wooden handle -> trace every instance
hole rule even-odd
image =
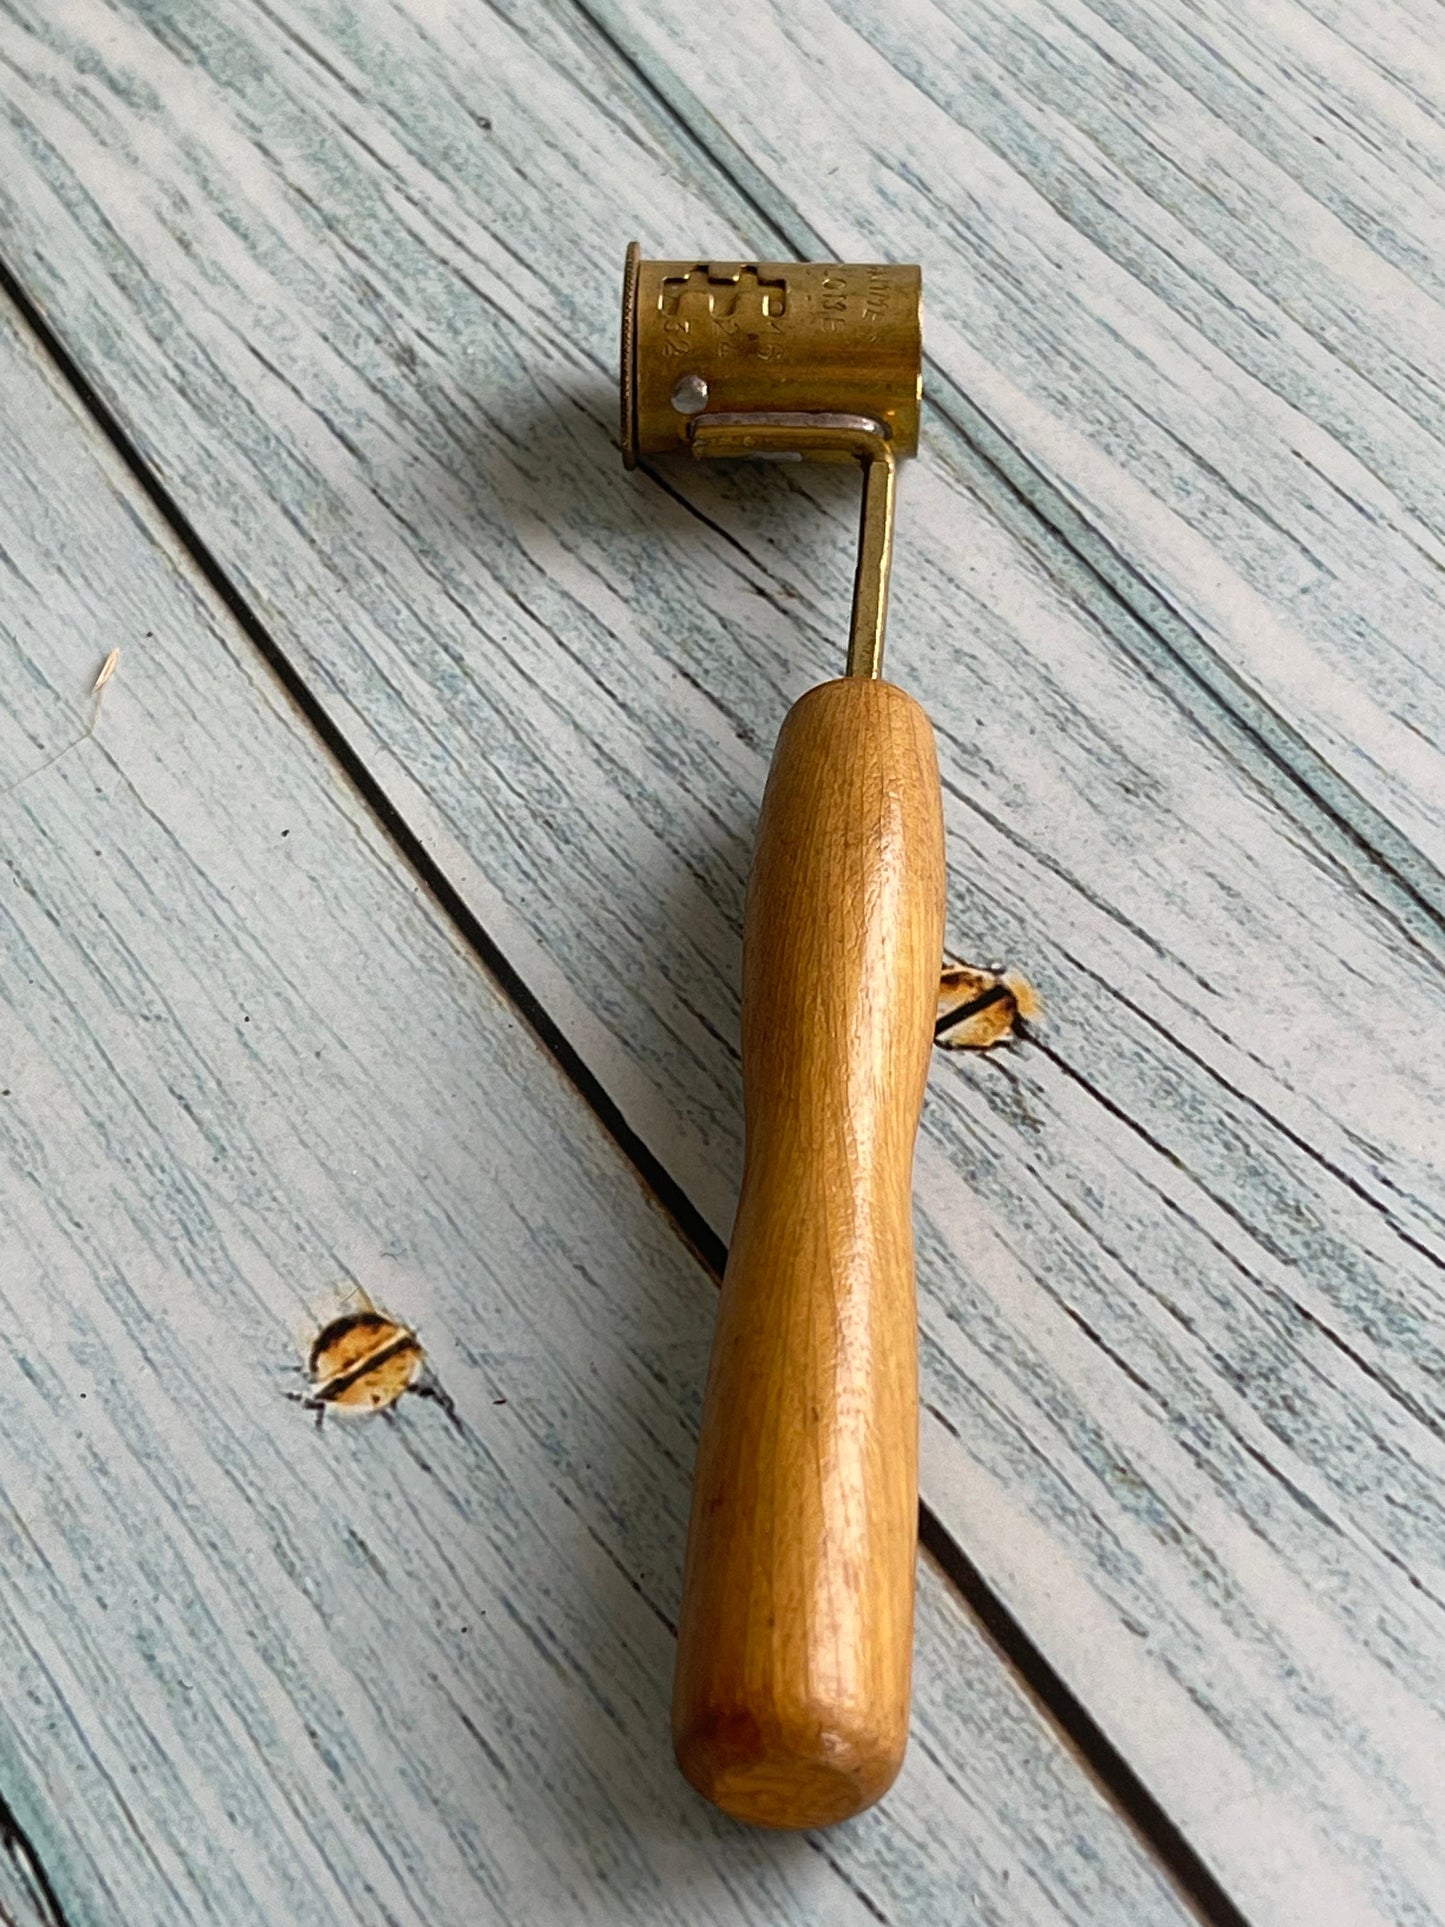
[[[917,1346],[911,1199],[913,1154],[930,1052],[942,947],[944,875],[941,799],[932,730],[921,707],[897,686],[845,679],[809,691],[785,718],[767,783],[747,903],[743,984],[743,1059],[747,1144],[742,1192],[719,1308],[694,1487],[673,1707],[674,1742],[682,1771],[703,1794],[735,1817],[778,1828],[828,1825],[871,1805],[895,1779],[907,1741],[917,1520]]]

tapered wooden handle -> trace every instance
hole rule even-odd
[[[727,1813],[773,1827],[812,1827],[843,1819],[879,1798],[899,1771],[908,1734],[917,1513],[916,1313],[911,1212],[912,1165],[938,992],[944,893],[942,810],[933,735],[923,709],[901,689],[879,681],[841,680],[809,691],[786,717],[768,779],[748,896],[743,977],[743,1061],[747,1143],[743,1187],[719,1309],[695,1479],[673,1707],[675,1749],[686,1777]]]

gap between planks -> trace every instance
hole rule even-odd
[[[227,610],[460,937],[511,1003],[619,1150],[688,1249],[718,1284],[726,1263],[726,1246],[671,1174],[628,1122],[599,1079],[489,933],[315,696],[303,676],[235,585],[171,493],[149,466],[75,358],[6,261],[0,257],[0,290]],[[925,1501],[920,1500],[919,1542],[996,1652],[1133,1833],[1148,1848],[1185,1905],[1207,1927],[1249,1927],[1249,1921],[1194,1847]],[[25,1860],[54,1919],[43,1927],[66,1927],[43,1869],[26,1847]]]
[[[4,1794],[0,1791],[0,1922],[5,1927],[68,1927],[68,1919],[42,1861]]]

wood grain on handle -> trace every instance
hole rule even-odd
[[[942,943],[944,883],[942,811],[933,734],[922,708],[901,689],[879,681],[839,680],[811,690],[785,718],[766,789],[748,898],[744,956],[743,1057],[747,1144],[743,1186],[720,1304],[695,1479],[673,1710],[677,1758],[691,1783],[731,1815],[769,1826],[804,1827],[836,1822],[877,1800],[896,1776],[907,1741],[917,1509],[917,1353],[911,1197],[914,1146],[928,1064]]]

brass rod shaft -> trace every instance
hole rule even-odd
[[[850,677],[879,678],[881,674],[888,603],[895,512],[896,464],[891,447],[885,444],[863,458],[859,542],[845,674]]]

